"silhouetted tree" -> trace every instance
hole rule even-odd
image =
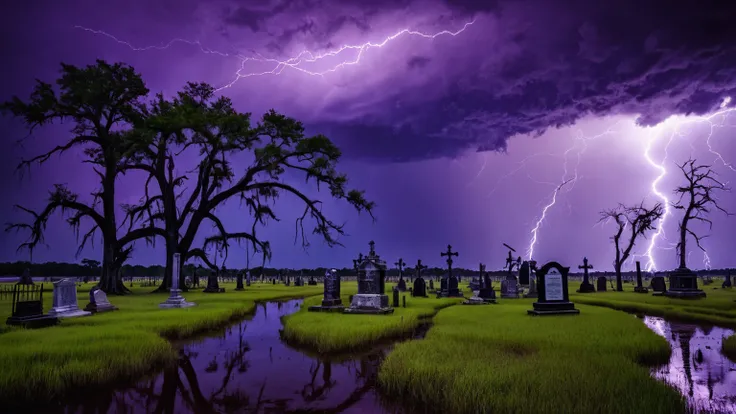
[[[115,184],[119,174],[123,173],[122,161],[129,148],[130,141],[125,128],[139,121],[141,115],[137,109],[141,98],[149,92],[139,74],[131,67],[122,63],[110,64],[99,59],[95,64],[82,68],[62,63],[61,76],[56,82],[58,93],[51,84],[39,80],[27,103],[16,97],[2,105],[3,112],[8,112],[22,119],[32,133],[37,127],[60,121],[72,120],[71,138],[47,152],[21,162],[18,169],[28,167],[34,163],[42,164],[55,154],[61,154],[73,148],[82,148],[86,163],[92,165],[95,173],[99,176],[101,187],[91,193],[92,201],[88,203],[81,202],[78,196],[62,184],[56,184],[50,194],[46,207],[38,213],[22,206],[15,206],[33,216],[33,222],[9,224],[7,230],[21,229],[30,230],[30,238],[18,248],[32,249],[43,242],[43,233],[48,219],[57,210],[69,214],[67,221],[78,232],[83,218],[92,220],[92,226],[82,237],[77,254],[81,253],[87,242],[98,232],[102,235],[103,254],[99,286],[106,292],[119,294],[128,292],[120,279],[119,270],[132,251],[131,243],[152,234],[155,230],[149,229],[142,233],[137,229],[133,229],[122,237],[118,237],[115,197]]]
[[[687,184],[679,187],[674,191],[680,195],[679,200],[671,205],[676,209],[683,210],[684,214],[679,225],[680,237],[676,248],[679,259],[679,268],[686,268],[686,243],[688,234],[692,236],[700,249],[705,251],[701,244],[701,240],[709,236],[699,236],[687,226],[693,221],[698,221],[706,223],[712,228],[712,221],[706,217],[711,208],[716,208],[726,214],[732,215],[718,204],[713,193],[718,190],[725,191],[729,190],[725,185],[715,178],[716,173],[707,165],[696,165],[696,159],[689,159],[682,164],[678,165],[687,180]]]
[[[129,210],[128,221],[130,227],[142,218],[164,224],[158,229],[149,228],[149,236],[164,235],[167,247],[167,272],[160,289],[165,290],[170,286],[173,253],[180,252],[182,263],[191,258],[199,258],[209,267],[215,269],[206,252],[212,245],[227,252],[230,243],[244,241],[251,244],[255,252],[261,253],[265,262],[271,255],[269,243],[258,238],[256,231],[259,225],[265,225],[268,219],[279,220],[271,207],[280,195],[291,195],[306,209],[296,220],[297,234],[305,248],[308,244],[303,225],[307,216],[315,220],[314,234],[321,236],[330,246],[340,245],[336,236],[343,233],[343,226],[333,222],[322,213],[320,199],[312,199],[282,179],[285,173],[300,173],[309,181],[327,187],[334,198],[345,200],[360,212],[365,211],[372,215],[374,204],[366,199],[361,191],[346,189],[347,177],[335,170],[342,152],[324,135],[306,136],[302,123],[271,110],[254,124],[249,113],[239,113],[232,106],[231,99],[224,97],[215,98],[213,88],[205,84],[190,83],[170,102],[159,95],[146,108],[145,122],[135,130],[137,147],[132,162],[127,167],[146,171],[149,175],[148,183],[157,183],[157,193],[150,193],[146,187],[146,203]],[[214,211],[230,199],[237,199],[247,207],[254,222],[248,231],[229,231]],[[197,150],[201,159],[193,172],[195,182],[188,188],[183,188],[189,176],[175,173],[175,155],[188,149]],[[204,222],[211,222],[218,234],[206,238],[202,246],[194,246],[196,236]],[[240,174],[236,173],[231,162],[233,156],[250,153],[253,157],[251,164]]]
[[[616,276],[616,291],[623,291],[622,276],[621,268],[626,261],[630,256],[637,239],[641,236],[645,238],[648,231],[656,229],[654,223],[661,218],[664,213],[664,209],[661,203],[657,203],[651,208],[646,208],[643,202],[635,206],[627,206],[620,204],[615,208],[608,210],[600,211],[600,222],[608,222],[612,220],[616,223],[617,227],[616,233],[612,237],[615,248],[615,258],[613,263]],[[621,242],[621,238],[627,228],[629,232],[629,238],[624,247]]]

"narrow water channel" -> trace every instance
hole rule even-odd
[[[718,413],[736,413],[736,364],[721,353],[722,340],[733,334],[733,330],[722,328],[686,323],[668,321],[662,318],[645,316],[644,323],[656,333],[664,337],[671,345],[672,353],[669,363],[652,370],[652,376],[669,384],[681,392],[687,399],[692,408],[701,412]]]
[[[259,304],[253,317],[229,328],[217,335],[178,345],[180,357],[178,366],[128,388],[111,391],[106,395],[98,395],[82,403],[66,407],[65,413],[170,413],[324,413],[397,413],[398,410],[382,405],[375,388],[378,367],[389,349],[382,349],[347,360],[337,361],[309,356],[286,345],[280,338],[281,318],[298,310],[302,300]]]

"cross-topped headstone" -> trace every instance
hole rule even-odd
[[[401,277],[403,272],[403,268],[406,264],[401,257],[398,261],[394,263],[397,267],[399,272],[399,277]]]
[[[423,265],[421,260],[418,260],[416,265],[415,266],[414,270],[415,268],[416,277],[421,277],[421,272],[429,266]]]
[[[485,286],[483,278],[486,267],[487,266],[482,263],[479,263],[479,284],[480,288],[484,288]]]
[[[369,253],[369,257],[375,257],[375,243],[372,239],[369,243],[370,250]]]
[[[452,277],[452,265],[453,263],[452,256],[459,256],[459,252],[452,252],[452,246],[448,244],[446,252],[441,252],[441,256],[446,256],[447,258],[446,262],[448,265],[448,277]]]
[[[579,269],[583,269],[584,278],[579,290],[576,291],[579,293],[590,293],[595,292],[595,288],[589,280],[589,269],[593,269],[593,265],[589,263],[587,257],[584,257],[583,264],[578,266]]]
[[[441,252],[441,256],[446,256],[448,260],[446,260],[448,267],[448,275],[446,279],[444,278],[442,279],[440,292],[438,297],[463,297],[458,288],[458,279],[452,275],[452,270],[453,256],[459,256],[458,252],[452,252],[452,246],[448,244],[446,252]]]

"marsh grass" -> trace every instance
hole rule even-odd
[[[462,300],[457,298],[436,299],[432,297],[428,298],[414,298],[407,292],[400,295],[406,295],[407,308],[399,307],[391,315],[353,315],[336,313],[308,312],[308,306],[319,305],[322,300],[321,296],[306,299],[300,311],[283,318],[284,328],[282,332],[282,338],[292,345],[319,353],[343,353],[359,351],[373,346],[379,341],[400,338],[412,334],[416,328],[433,316],[440,309],[457,304]],[[349,305],[349,295],[357,292],[357,284],[353,282],[342,283],[341,289],[343,304]],[[392,287],[387,284],[386,291],[390,292]]]
[[[119,310],[81,318],[63,319],[59,326],[35,330],[16,328],[5,329],[0,336],[0,401],[34,401],[39,403],[57,398],[75,389],[102,386],[106,384],[134,380],[175,360],[174,350],[168,340],[185,338],[218,328],[242,318],[254,310],[256,302],[319,295],[322,291],[322,286],[288,287],[279,285],[255,284],[240,292],[233,291],[235,284],[220,284],[227,289],[226,293],[208,294],[198,290],[185,293],[186,300],[198,303],[195,307],[183,309],[159,309],[158,305],[165,300],[168,294],[151,294],[152,288],[132,288],[134,294],[125,296],[112,296],[108,298]],[[88,303],[88,291],[94,285],[88,284],[78,288],[78,303],[81,309]],[[0,318],[4,322],[11,310],[11,300],[0,300]],[[44,310],[48,311],[52,304],[52,294],[44,294]]]
[[[705,322],[728,327],[736,327],[736,289],[719,289],[720,283],[717,281],[710,285],[700,287],[706,292],[707,296],[701,299],[678,299],[633,292],[633,285],[625,284],[623,292],[607,292],[583,294],[573,293],[573,285],[577,290],[577,284],[571,284],[571,291],[570,298],[573,302],[606,307],[629,312],[638,313],[691,322]]]
[[[645,327],[638,319],[624,313],[582,305],[580,315],[535,317],[528,316],[525,311],[531,308],[531,300],[504,301],[498,306],[457,306],[441,310],[434,318],[434,323],[424,340],[405,342],[397,345],[384,362],[379,373],[379,385],[389,397],[404,401],[423,401],[422,409],[435,412],[472,413],[492,412],[497,413],[623,413],[627,412],[676,413],[685,411],[684,401],[678,392],[651,378],[645,366],[667,363],[671,352],[668,343]]]

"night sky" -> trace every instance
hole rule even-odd
[[[314,237],[307,252],[294,243],[294,221],[303,208],[292,198],[281,198],[277,208],[282,220],[259,232],[273,245],[272,267],[349,267],[359,252],[367,253],[369,240],[376,240],[377,252],[391,263],[401,257],[408,263],[445,264],[439,255],[450,243],[460,254],[455,265],[475,268],[481,260],[492,270],[503,266],[506,242],[526,258],[544,207],[551,204],[537,233],[532,256],[538,261],[556,260],[575,269],[585,255],[597,269],[612,270],[614,226],[597,224],[600,210],[625,203],[674,199],[673,188],[684,180],[675,164],[693,156],[714,168],[726,183],[736,179],[736,117],[736,106],[726,98],[736,95],[736,11],[724,1],[632,0],[601,2],[584,0],[470,1],[359,1],[355,0],[291,1],[131,0],[121,1],[14,1],[0,17],[2,34],[0,99],[28,98],[36,78],[53,83],[62,62],[85,66],[98,58],[126,62],[141,72],[150,90],[171,96],[188,81],[206,81],[234,100],[237,109],[259,115],[270,107],[303,121],[310,132],[327,134],[345,153],[339,167],[349,175],[351,186],[367,190],[366,196],[377,203],[375,222],[340,203],[328,201],[324,207],[336,222],[346,222],[345,247],[329,248]],[[96,178],[77,151],[55,158],[21,179],[13,170],[21,158],[34,155],[68,139],[71,125],[54,125],[35,132],[22,146],[14,143],[28,134],[17,120],[1,118],[2,222],[24,218],[12,204],[41,209],[53,183],[65,183],[85,197],[96,185]],[[736,218],[715,212],[712,231],[699,226],[712,268],[736,266]],[[69,261],[101,257],[100,248],[87,250],[76,260],[75,234],[58,214],[48,225],[45,245],[34,252],[33,261]],[[673,247],[679,214],[672,209],[652,250],[656,270],[677,267]],[[136,202],[141,195],[141,176],[125,176],[118,183],[119,203]],[[233,202],[217,211],[232,230],[246,229],[251,219]],[[24,235],[2,234],[0,261],[27,260],[29,254],[14,251]],[[164,263],[162,242],[156,249],[138,245],[131,263]],[[690,268],[703,268],[708,260],[691,242]],[[245,266],[245,248],[231,251],[227,267]],[[721,193],[720,204],[736,213],[736,193]],[[650,240],[640,240],[635,253],[646,256]],[[200,231],[203,238],[211,231],[205,224]]]

